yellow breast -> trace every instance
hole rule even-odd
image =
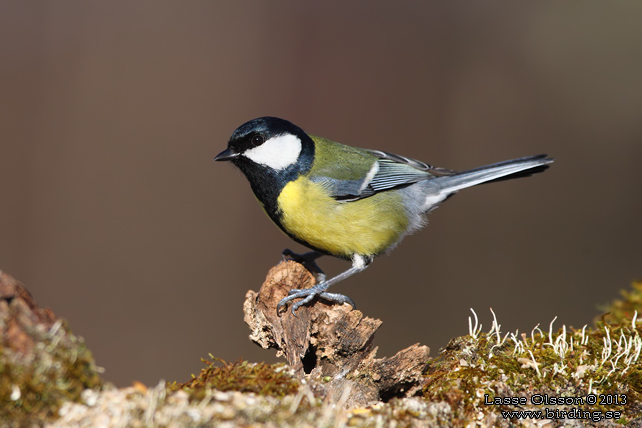
[[[399,194],[392,192],[383,192],[358,201],[340,203],[330,196],[328,190],[320,183],[301,177],[285,186],[278,199],[278,205],[282,213],[281,224],[292,235],[314,247],[334,255],[349,258],[355,254],[372,256],[382,253],[400,239],[408,226],[408,220]]]

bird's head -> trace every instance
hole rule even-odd
[[[230,161],[244,172],[248,169],[268,169],[276,172],[290,170],[297,166],[300,162],[304,161],[303,156],[314,150],[314,144],[310,137],[300,128],[286,120],[273,117],[262,117],[250,121],[242,125],[233,132],[228,144],[228,148],[216,156],[215,161]]]

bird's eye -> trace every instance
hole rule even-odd
[[[251,141],[253,146],[258,146],[264,143],[264,139],[262,135],[257,135],[253,136]]]

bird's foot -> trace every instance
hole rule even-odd
[[[354,310],[356,306],[352,299],[345,295],[334,293],[330,293],[326,291],[328,286],[323,282],[312,287],[305,289],[293,289],[289,291],[289,295],[280,301],[277,306],[277,313],[280,314],[283,307],[289,302],[295,299],[303,299],[292,305],[292,312],[295,317],[296,315],[296,310],[300,307],[311,302],[316,298],[320,298],[332,302],[341,304],[346,303],[350,304]]]
[[[324,273],[316,263],[316,259],[324,255],[315,251],[308,252],[303,254],[299,254],[295,253],[289,249],[284,249],[282,255],[284,260],[288,258],[296,262],[301,264],[310,272],[315,276],[318,283],[322,283],[325,281],[326,277]]]

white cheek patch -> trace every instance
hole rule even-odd
[[[296,162],[301,152],[302,148],[301,140],[296,136],[292,134],[284,134],[272,138],[266,141],[261,145],[243,152],[243,155],[254,162],[271,168],[277,170],[285,169]]]

